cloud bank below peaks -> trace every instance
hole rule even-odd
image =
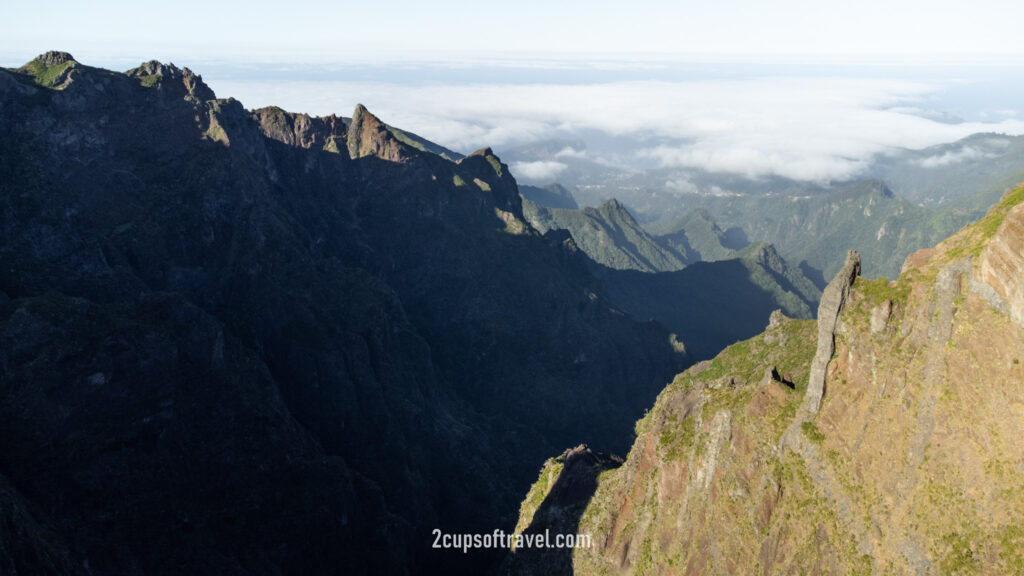
[[[1024,122],[1006,114],[997,122],[942,122],[916,113],[922,103],[932,105],[948,85],[938,82],[916,82],[883,78],[811,77],[769,77],[761,78],[679,81],[610,82],[587,84],[405,84],[374,82],[314,81],[270,86],[257,82],[220,82],[214,87],[222,94],[235,94],[248,108],[272,104],[316,114],[349,114],[359,100],[387,122],[457,150],[468,151],[484,146],[503,147],[597,131],[623,142],[616,154],[667,167],[693,168],[742,174],[754,178],[773,174],[802,180],[825,181],[849,179],[864,171],[875,154],[898,148],[918,149],[955,140],[977,132],[1024,133]],[[556,177],[565,165],[553,158],[549,161],[517,164],[513,170],[536,179]],[[582,157],[582,152],[566,148],[559,157]],[[594,151],[587,158],[601,161]]]

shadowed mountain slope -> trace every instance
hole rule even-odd
[[[0,568],[17,574],[267,574],[407,573],[423,565],[439,572],[479,573],[496,554],[431,551],[431,529],[488,532],[515,522],[515,503],[553,447],[587,442],[626,450],[635,420],[669,377],[686,363],[660,325],[634,322],[611,305],[585,259],[563,238],[540,235],[525,223],[516,182],[488,148],[453,163],[425,141],[391,128],[360,105],[350,120],[290,113],[276,108],[248,111],[235,99],[220,99],[189,69],[152,61],[123,74],[82,65],[65,53],[47,53],[19,70],[0,70],[0,431]]]

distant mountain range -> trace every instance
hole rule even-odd
[[[646,272],[670,271],[679,270],[699,259],[682,243],[671,245],[661,243],[645,231],[622,204],[612,199],[595,208],[587,207],[577,210],[573,209],[549,208],[534,202],[524,195],[523,204],[524,216],[534,228],[542,232],[557,229],[564,229],[570,232],[579,247],[596,262],[610,268],[623,270],[628,269]]]
[[[316,117],[272,107],[249,110],[233,98],[220,98],[190,69],[152,61],[122,73],[86,66],[65,52],[49,52],[16,69],[0,69],[0,486],[0,573],[79,576],[173,574],[480,574],[507,560],[504,551],[433,550],[433,531],[482,534],[516,526],[517,506],[547,457],[582,443],[629,456],[613,482],[578,484],[601,490],[583,524],[603,539],[581,566],[603,570],[722,566],[722,554],[664,551],[663,542],[701,542],[706,532],[650,515],[653,478],[667,478],[663,501],[677,510],[686,486],[715,487],[703,518],[735,518],[723,499],[768,498],[763,529],[775,536],[755,542],[750,523],[721,522],[743,540],[734,557],[763,553],[765,566],[807,568],[812,556],[786,556],[797,535],[841,569],[863,567],[838,541],[864,546],[888,510],[876,502],[853,508],[859,516],[826,526],[830,505],[800,506],[813,490],[800,483],[801,468],[761,441],[793,418],[790,409],[804,397],[815,332],[824,279],[848,268],[847,248],[861,249],[864,270],[895,275],[902,257],[974,213],[968,179],[939,195],[907,200],[878,179],[825,187],[777,179],[759,183],[728,175],[696,174],[694,190],[662,173],[635,174],[590,162],[568,142],[504,160],[487,147],[465,156],[386,123],[360,104],[350,117]],[[855,282],[819,422],[824,445],[846,459],[860,413],[846,408],[886,397],[885,414],[898,418],[943,407],[939,389],[912,385],[894,367],[935,372],[926,359],[965,350],[992,359],[978,344],[976,327],[996,322],[1002,336],[1017,334],[976,296],[952,291],[950,266],[974,257],[981,296],[1016,314],[1014,241],[1000,230],[1001,216],[930,256],[920,254],[897,284]],[[936,481],[940,505],[919,511],[957,523],[950,533],[918,538],[911,524],[899,524],[910,556],[942,559],[949,549],[992,557],[1000,534],[1015,547],[1015,532],[968,534],[974,503],[947,497],[958,488]],[[1003,161],[1007,169],[976,185],[982,197],[1012,175],[1014,146],[992,137],[893,159],[888,179],[912,183],[916,165]],[[563,185],[518,186],[511,162],[561,153]],[[954,347],[928,347],[934,312],[945,322],[951,306],[967,309]],[[595,474],[622,461],[584,448],[574,452],[572,468]],[[991,452],[985,473],[1005,478],[1020,456],[1008,445]],[[781,511],[815,514],[814,532],[769,521],[779,497]],[[1002,347],[992,378],[1020,379],[1013,342]],[[888,375],[878,391],[838,395],[850,382],[866,387],[874,366]],[[917,454],[919,429],[907,426],[896,454]],[[975,440],[991,447],[1019,432],[1011,427]],[[766,401],[750,384],[773,365]],[[864,331],[887,300],[891,306],[880,331]],[[522,517],[559,515],[554,500]],[[985,396],[986,405],[1014,408],[1016,400]],[[797,500],[771,489],[795,481]],[[532,496],[540,505],[554,486],[545,485]],[[733,474],[725,485],[708,461]],[[693,364],[742,339],[710,363]],[[862,474],[834,464],[835,474]]]
[[[705,215],[743,245],[748,242],[771,242],[781,254],[815,280],[819,287],[840,268],[846,250],[853,248],[865,255],[865,276],[895,278],[905,257],[915,250],[930,246],[977,218],[1008,189],[1024,179],[1024,137],[995,134],[976,134],[959,141],[919,150],[901,150],[876,157],[866,170],[865,179],[824,185],[772,176],[753,179],[736,174],[714,173],[701,170],[653,169],[624,170],[587,158],[585,142],[543,142],[511,149],[505,156],[511,163],[556,161],[565,166],[556,179],[572,191],[578,204],[594,207],[614,198],[630,209],[639,223],[651,236],[666,236],[686,230],[684,221],[696,213]],[[706,250],[702,259],[719,259],[723,256]]]
[[[570,233],[578,246],[596,263],[595,274],[602,278],[613,302],[636,318],[655,320],[670,328],[685,345],[693,358],[702,359],[712,356],[726,346],[756,333],[764,327],[772,311],[780,309],[793,318],[811,318],[822,292],[800,270],[786,262],[771,244],[735,245],[739,250],[726,247],[728,236],[703,212],[695,212],[680,221],[684,228],[668,236],[654,237],[642,229],[623,204],[613,199],[596,208],[569,210],[539,206],[523,197],[523,216],[537,229],[544,232],[563,229]],[[691,239],[703,251],[699,252],[690,245]],[[702,253],[709,257],[701,262]]]

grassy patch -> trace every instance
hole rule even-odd
[[[802,433],[812,442],[820,446],[823,442],[825,437],[824,435],[813,421],[809,421],[801,424]]]
[[[211,140],[224,143],[228,142],[227,134],[219,124],[211,125],[205,133],[207,138]]]
[[[940,570],[942,574],[959,575],[976,573],[978,566],[978,560],[975,556],[971,546],[971,534],[963,532],[951,532],[942,537],[942,543],[947,546],[948,550],[940,562]]]
[[[495,172],[499,177],[502,176],[502,173],[500,161],[495,157],[491,155],[485,156],[490,165],[491,165]]]
[[[519,519],[515,529],[515,533],[521,533],[529,527],[537,511],[558,479],[564,467],[564,459],[561,455],[547,460],[542,468],[537,481],[531,486],[521,506]]]
[[[57,80],[65,71],[69,67],[73,65],[73,62],[65,62],[60,64],[49,66],[38,60],[34,60],[26,65],[25,69],[34,79],[37,84],[50,88],[54,87]]]
[[[911,290],[910,284],[906,282],[902,282],[898,281],[891,283],[885,278],[881,277],[873,280],[869,280],[862,277],[858,277],[853,284],[853,288],[872,306],[876,305],[887,300],[891,300],[894,304],[906,302]]]
[[[763,335],[759,335],[728,347],[713,359],[709,367],[698,375],[696,379],[709,383],[727,376],[750,382],[760,380],[766,368],[774,364],[783,375],[789,374],[799,390],[805,389],[811,361],[816,350],[816,320],[786,320],[782,325],[775,329],[777,336],[786,340],[784,344],[765,344]]]
[[[1000,557],[1004,564],[1006,574],[1024,574],[1024,529],[1020,526],[1008,526],[1002,532],[999,538]]]
[[[982,218],[967,229],[965,234],[959,237],[957,242],[949,250],[948,261],[954,261],[967,256],[978,256],[986,244],[996,233],[1010,210],[1024,201],[1024,185],[1011,191]]]
[[[659,445],[666,460],[672,461],[684,459],[693,446],[697,436],[696,426],[694,417],[684,418],[680,423],[674,415],[669,417],[661,429],[659,437]]]
[[[145,87],[151,87],[159,83],[162,79],[162,75],[156,74],[152,74],[154,75],[142,76],[139,80],[141,85]]]
[[[980,231],[983,239],[988,239],[995,235],[998,229],[1002,224],[1008,212],[1014,207],[1024,201],[1024,187],[1020,187],[1011,192],[992,210],[976,224]]]

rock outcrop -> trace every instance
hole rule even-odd
[[[622,459],[615,455],[593,451],[585,445],[579,445],[545,462],[538,480],[531,488],[520,510],[520,516],[513,534],[525,536],[546,535],[553,539],[560,535],[576,537],[580,517],[597,487],[599,475],[622,465]],[[572,574],[572,549],[538,548],[524,545],[516,548],[508,556],[498,572],[510,576]]]
[[[888,326],[893,309],[893,301],[887,299],[873,309],[871,314],[870,325],[871,334],[878,334],[885,330]]]
[[[200,101],[212,100],[216,97],[212,89],[203,81],[201,76],[196,74],[188,68],[179,68],[173,64],[165,64],[155,60],[146,62],[139,66],[126,72],[127,76],[137,78],[147,86],[159,84],[168,88],[173,88],[172,95],[183,97],[188,96]]]
[[[398,140],[395,136],[381,120],[367,110],[362,104],[358,104],[353,114],[347,133],[347,148],[351,158],[360,158],[368,156],[374,156],[392,162],[402,162],[415,155],[417,151]]]
[[[1024,284],[1021,280],[1024,276],[1024,204],[1015,207],[1007,213],[1004,220],[991,240],[981,253],[978,263],[975,268],[975,277],[989,286],[998,294],[1013,319],[1024,327]]]
[[[835,351],[835,336],[838,320],[848,300],[850,288],[860,272],[860,256],[854,251],[850,251],[843,266],[824,291],[818,309],[818,333],[816,353],[812,362],[805,400],[802,409],[812,414],[818,413],[825,390],[826,371]]]
[[[315,117],[304,114],[287,112],[276,106],[271,106],[252,111],[253,116],[266,137],[290,146],[308,149],[321,149],[331,152],[347,152],[347,126],[343,118],[333,115],[322,117]]]

